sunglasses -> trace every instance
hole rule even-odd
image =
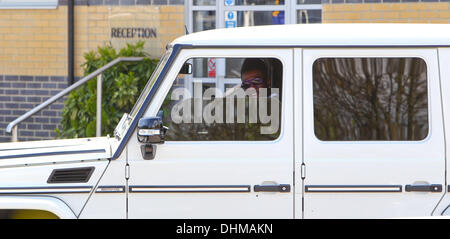
[[[247,90],[249,88],[257,86],[260,86],[265,83],[264,79],[258,78],[251,78],[253,79],[249,79],[242,82],[241,87],[242,88],[245,90]]]

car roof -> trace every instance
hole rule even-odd
[[[218,29],[189,34],[178,38],[171,44],[179,44],[197,46],[234,46],[238,47],[261,46],[280,46],[284,47],[297,46],[305,47],[342,46],[444,46],[450,46],[450,24],[294,24],[290,25],[277,25],[250,27],[243,27],[223,29]]]

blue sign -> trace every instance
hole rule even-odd
[[[233,0],[225,0],[225,5],[228,6],[235,5],[235,1]]]
[[[228,19],[234,19],[234,15],[233,11],[230,11],[230,13],[229,11],[227,15]]]
[[[237,27],[237,11],[225,11],[225,28],[233,28]]]
[[[236,26],[236,21],[225,21],[225,27],[228,28],[235,28]]]

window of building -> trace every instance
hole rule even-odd
[[[284,5],[284,0],[235,0],[234,3],[234,5]]]
[[[278,139],[281,129],[281,113],[282,63],[278,59],[270,58],[193,58],[185,63],[192,64],[193,74],[179,74],[173,84],[160,109],[163,113],[163,123],[170,128],[166,135],[166,141],[213,141],[250,140],[261,141]],[[211,64],[212,59],[216,62],[233,62],[235,69],[227,69],[233,73],[225,77],[225,72],[217,72],[211,67],[199,67],[195,64]]]
[[[58,0],[0,0],[0,9],[55,9],[58,5]]]
[[[419,58],[320,58],[315,61],[313,67],[314,132],[317,138],[326,141],[386,140],[401,141],[415,141],[424,139],[428,136],[429,126],[427,84],[427,69],[425,61]]]
[[[208,6],[214,6],[216,5],[216,1],[214,0],[194,0],[193,3],[193,5]]]
[[[185,1],[185,21],[188,32],[195,32],[219,28],[228,28],[254,26],[268,25],[295,24],[322,23],[322,0],[299,0],[295,1],[273,0],[194,0],[192,1]]]

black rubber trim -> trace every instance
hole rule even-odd
[[[33,194],[82,194],[86,193],[87,194],[91,192],[92,190],[92,186],[78,186],[80,187],[74,186],[70,186],[68,187],[4,187],[0,188],[0,195],[12,195]],[[24,192],[2,192],[2,190],[41,190],[44,189],[48,189],[44,191],[38,191],[32,192],[34,191]],[[68,192],[55,191],[55,189],[89,189],[89,191],[76,191],[76,190]]]
[[[21,158],[35,157],[46,156],[66,155],[71,154],[80,154],[99,153],[104,153],[106,152],[105,149],[97,149],[93,150],[84,150],[64,151],[54,152],[34,153],[30,154],[12,155],[0,156],[0,160],[2,159]]]
[[[376,193],[397,192],[402,192],[402,185],[306,185],[305,188],[305,192],[312,193]],[[366,188],[368,189],[356,190],[352,190],[352,188]],[[370,189],[373,188],[385,188],[385,190],[380,190]],[[311,190],[311,188],[315,188],[319,190]],[[320,190],[320,188],[325,188],[327,189]],[[336,190],[339,188],[341,188],[341,190]],[[331,188],[337,188],[334,190]],[[395,189],[390,189],[392,188],[397,188]]]
[[[430,185],[405,185],[405,191],[408,192],[442,192],[442,185],[440,184],[432,184]]]
[[[251,192],[251,185],[178,185],[172,185],[164,186],[160,185],[156,186],[152,185],[150,186],[141,185],[137,186],[129,186],[129,193],[246,193]],[[156,190],[140,191],[134,191],[135,188],[151,188]],[[186,190],[189,189],[195,189],[200,188],[206,189],[211,188],[211,190]],[[174,190],[157,190],[158,188],[162,189],[163,188],[171,188]],[[236,188],[240,187],[246,190],[234,190],[231,188]],[[212,190],[215,188],[222,188],[225,190]],[[225,189],[229,188],[229,190]]]
[[[254,192],[282,192],[280,193],[290,192],[291,186],[288,184],[281,184],[279,185],[255,185],[254,188]]]

